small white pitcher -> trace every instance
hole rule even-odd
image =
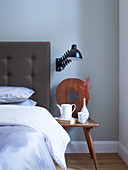
[[[61,106],[57,104],[57,105],[59,108],[61,117],[64,118],[68,119],[72,118],[72,114],[75,110],[76,109],[76,105],[74,104],[61,104]],[[72,106],[74,106],[74,108],[72,111]]]

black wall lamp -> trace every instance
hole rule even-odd
[[[73,44],[71,49],[69,52],[69,50],[60,58],[56,58],[56,71],[60,71],[64,69],[66,66],[67,65],[72,61],[75,60],[73,61],[78,61],[82,59],[82,56],[79,50],[78,50],[76,45],[74,44]]]

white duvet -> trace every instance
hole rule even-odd
[[[66,169],[66,165],[64,155],[68,142],[69,144],[70,139],[66,131],[60,126],[49,112],[49,111],[44,108],[36,106],[13,106],[4,105],[0,106],[0,125],[23,125],[31,127],[41,132],[45,137],[47,146],[52,157],[56,162],[59,165],[64,169]]]

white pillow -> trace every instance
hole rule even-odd
[[[4,86],[0,86],[0,103],[15,103],[24,101],[30,97],[34,92],[34,90],[24,87],[20,87]]]
[[[22,102],[12,103],[3,103],[0,105],[19,105],[22,106],[20,105],[25,106],[34,106],[38,103],[30,99],[28,99]]]

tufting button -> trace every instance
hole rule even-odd
[[[7,76],[8,77],[12,76],[11,75],[8,71]]]
[[[31,58],[32,60],[36,60],[34,59],[37,57],[33,56]]]
[[[31,75],[32,79],[34,77],[34,73],[32,71]]]
[[[6,59],[9,60],[12,58],[9,56],[8,55]]]

